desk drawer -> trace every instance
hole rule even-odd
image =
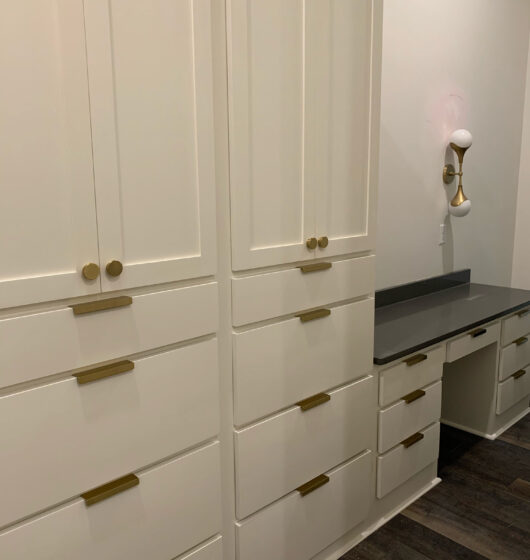
[[[304,496],[295,491],[244,521],[236,524],[238,560],[308,560],[366,518],[373,494],[372,453],[368,451],[328,473],[329,482],[310,493]]]
[[[524,368],[530,364],[530,335],[523,337],[506,347],[501,349],[499,371],[499,380],[501,381],[508,378],[517,371]]]
[[[241,519],[286,494],[300,485],[369,447],[373,440],[376,415],[373,377],[366,377],[347,386],[330,392],[330,400],[305,411],[297,406],[266,420],[235,433],[237,517]]]
[[[374,300],[371,298],[363,301],[333,308],[330,315],[322,319],[302,323],[298,317],[234,335],[234,366],[235,424],[241,425],[291,405],[312,395],[347,382],[371,371],[373,367],[373,342]]]
[[[437,423],[417,433],[423,435],[423,439],[420,440],[408,447],[400,445],[377,458],[377,497],[381,498],[399,486],[407,480],[436,460],[439,452],[439,441],[440,425]]]
[[[331,268],[305,273],[298,268],[234,279],[232,280],[233,310],[233,324],[237,326],[282,316],[336,302],[368,295],[373,292],[375,260],[373,256],[369,256],[333,262]]]
[[[420,352],[412,355],[395,365],[387,369],[380,372],[379,401],[380,406],[386,406],[393,402],[399,401],[402,397],[435,381],[442,378],[445,351],[444,347],[438,347],[426,352]]]
[[[502,321],[502,345],[505,346],[512,343],[513,341],[530,333],[530,307],[528,307],[507,318]]]
[[[441,408],[442,382],[438,381],[434,384],[409,394],[407,400],[402,400],[379,412],[379,428],[378,449],[379,453],[383,453],[412,434],[431,424],[440,420]]]
[[[501,414],[519,402],[523,399],[528,397],[530,393],[530,365],[526,369],[522,369],[504,381],[498,384],[497,405],[497,415]]]
[[[166,560],[174,558],[219,532],[221,527],[219,449],[219,444],[215,443],[180,458],[172,460],[138,474],[140,484],[87,508],[83,499],[76,499],[56,509],[31,519],[0,534],[0,558],[15,560],[37,559],[42,560]]]
[[[0,340],[2,344],[0,355],[0,387],[7,386],[83,367],[204,335],[217,331],[217,283],[209,283],[204,285],[133,296],[132,304],[96,312],[77,315],[68,307],[46,312],[0,320]]]
[[[74,377],[0,398],[0,414],[4,428],[0,433],[0,445],[2,460],[0,483],[0,527],[65,500],[103,482],[117,478],[212,437],[218,433],[218,377],[216,340],[212,340],[134,361],[134,370],[79,386]]]
[[[452,362],[498,341],[500,333],[500,323],[494,323],[494,324],[476,328],[471,330],[462,336],[447,343],[447,362]]]

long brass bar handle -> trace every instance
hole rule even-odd
[[[425,354],[420,354],[413,356],[402,361],[409,367],[415,365],[424,361],[429,357]]]
[[[320,393],[303,400],[296,403],[296,405],[300,407],[303,412],[304,412],[318,406],[330,401],[331,397],[328,393]]]
[[[523,376],[527,373],[527,371],[523,369],[521,369],[514,373],[512,376],[514,379],[518,379]]]
[[[477,329],[473,331],[470,332],[469,335],[474,338],[476,338],[483,335],[487,333],[487,329],[483,328],[479,329]]]
[[[322,474],[309,481],[296,489],[302,497],[307,495],[312,492],[326,484],[330,481],[329,476]]]
[[[94,368],[78,373],[72,375],[76,378],[78,384],[85,384],[133,370],[135,365],[131,360],[124,360],[108,365]]]
[[[426,395],[426,391],[420,389],[412,392],[402,397],[401,400],[405,401],[406,404],[409,404],[413,402]]]
[[[138,485],[140,481],[138,477],[132,473],[100,486],[82,494],[81,495],[85,502],[86,506],[90,506],[124,491]]]
[[[408,448],[422,440],[424,438],[424,434],[420,432],[418,432],[407,438],[401,442],[400,443],[406,448]]]
[[[300,320],[302,322],[306,322],[325,317],[330,315],[332,310],[323,308],[312,311],[304,313],[296,314],[296,315]]]
[[[518,339],[513,342],[518,346],[519,346],[528,342],[529,340],[529,338],[527,337],[522,337]]]
[[[331,262],[321,262],[312,264],[305,265],[301,265],[296,267],[300,269],[302,273],[307,273],[325,270],[329,269],[333,266]]]
[[[521,318],[522,318],[530,314],[530,309],[526,309],[517,313],[517,316]]]
[[[119,297],[97,300],[84,303],[76,304],[69,306],[73,311],[75,316],[105,310],[117,308],[131,305],[133,302],[132,297],[128,296],[119,296]]]

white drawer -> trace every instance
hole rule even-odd
[[[0,339],[2,346],[0,353],[0,387],[7,386],[50,375],[75,369],[208,334],[217,331],[217,283],[209,283],[204,285],[133,296],[132,304],[112,309],[77,315],[68,307],[46,312],[0,320]]]
[[[424,437],[406,448],[405,443],[400,445],[377,458],[377,497],[381,498],[399,486],[407,480],[436,460],[439,453],[439,444],[440,424],[436,423],[418,433]]]
[[[525,369],[522,369],[511,376],[506,380],[498,384],[497,405],[497,415],[501,414],[519,402],[523,399],[528,397],[530,393],[530,366]]]
[[[368,451],[328,473],[329,482],[303,497],[297,490],[242,522],[236,523],[237,553],[238,560],[307,560],[316,554],[365,519],[373,498],[373,470],[372,453]]]
[[[235,425],[241,425],[291,405],[298,401],[366,374],[373,369],[373,343],[374,299],[370,299],[334,308],[329,316],[323,319],[302,323],[298,317],[234,335],[234,365]]]
[[[520,311],[508,318],[502,320],[502,345],[505,346],[513,342],[513,341],[530,333],[530,306]]]
[[[303,273],[302,269],[298,268],[234,279],[232,280],[233,312],[233,324],[237,326],[294,313],[307,309],[314,308],[327,304],[368,295],[373,292],[375,263],[373,255],[334,262],[329,269]]]
[[[431,424],[440,420],[441,408],[442,382],[438,381],[434,384],[411,393],[402,400],[379,412],[379,423],[378,452],[383,453],[412,434]]]
[[[41,560],[167,560],[185,552],[221,530],[219,444],[215,443],[180,458],[172,460],[138,474],[140,484],[93,505],[87,507],[83,499],[75,499],[62,506],[0,533],[0,558],[12,560],[36,559]]]
[[[474,328],[464,335],[447,343],[447,362],[450,363],[489,345],[498,342],[500,334],[500,323]]]
[[[4,429],[0,430],[0,446],[2,457],[0,484],[0,527],[68,499],[90,488],[146,466],[214,436],[219,432],[217,346],[215,339],[204,342],[135,361],[133,370],[86,384],[79,385],[74,377],[0,398],[0,415]]]
[[[222,537],[218,536],[212,540],[200,546],[191,552],[179,557],[173,560],[222,560],[223,553],[222,552]]]
[[[530,364],[530,334],[526,337],[522,337],[515,342],[506,347],[501,349],[499,371],[499,380],[501,381],[509,377],[520,369],[524,368]]]
[[[422,352],[411,355],[399,363],[387,369],[380,372],[379,397],[379,402],[380,406],[385,406],[400,399],[411,392],[442,378],[445,351],[444,347],[438,347],[426,352]]]
[[[305,411],[297,406],[257,424],[235,432],[236,486],[237,517],[243,518],[291,491],[298,486],[369,447],[373,441],[376,416],[374,388],[374,378],[370,376],[329,393],[330,400]]]

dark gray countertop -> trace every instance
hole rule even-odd
[[[530,291],[479,284],[468,283],[403,301],[376,308],[375,315],[375,332],[374,363],[379,365],[387,363],[500,317],[524,308],[530,305]]]

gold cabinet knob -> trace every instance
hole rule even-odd
[[[312,250],[316,248],[317,246],[317,239],[314,237],[310,237],[312,238],[307,239],[306,244],[307,248]]]
[[[327,247],[329,242],[328,237],[324,236],[318,239],[318,246],[321,248],[325,248]]]
[[[99,276],[100,270],[99,266],[97,264],[93,263],[88,263],[83,267],[82,272],[83,277],[88,280],[94,280]]]
[[[123,269],[123,265],[120,261],[116,260],[113,260],[106,265],[106,271],[109,276],[116,277],[120,275],[122,273]]]

